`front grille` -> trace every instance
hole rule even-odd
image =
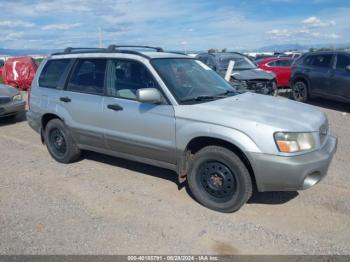
[[[272,93],[274,88],[273,81],[265,80],[248,80],[246,81],[245,81],[247,89],[253,91],[257,93],[265,94],[269,94]]]
[[[0,105],[3,105],[11,102],[11,98],[9,97],[0,97]]]
[[[327,118],[326,120],[321,126],[319,129],[320,143],[322,145],[326,139],[329,131],[329,124]]]

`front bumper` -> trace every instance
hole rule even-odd
[[[25,101],[21,101],[17,102],[12,102],[4,105],[0,105],[0,117],[4,117],[14,115],[21,112],[25,111]]]
[[[257,153],[249,153],[248,155],[255,175],[258,191],[262,192],[269,191],[294,191],[307,189],[322,180],[327,173],[330,164],[337,147],[337,137],[330,135],[326,143],[321,149],[308,153],[302,155],[287,157]]]

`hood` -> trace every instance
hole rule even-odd
[[[197,123],[201,125],[201,129],[197,131],[209,136],[226,139],[229,135],[226,128],[230,128],[241,133],[254,142],[258,149],[258,151],[249,147],[245,148],[246,142],[240,145],[243,150],[252,150],[269,154],[280,154],[274,140],[274,133],[279,131],[286,132],[319,132],[319,128],[325,123],[326,117],[324,113],[320,111],[315,107],[297,102],[281,97],[275,97],[246,92],[242,94],[210,102],[193,105],[181,105],[175,107],[175,115],[179,122],[178,128],[189,128],[196,132]],[[236,133],[232,132],[233,140],[238,139]],[[220,126],[224,127],[222,134],[220,131]],[[234,141],[238,144],[243,141]]]
[[[0,96],[3,97],[11,97],[15,95],[19,94],[19,91],[16,89],[10,86],[5,85],[1,84],[0,85]]]
[[[318,132],[321,125],[326,121],[326,117],[324,113],[320,111],[315,107],[294,101],[281,97],[275,97],[246,92],[239,95],[201,104],[179,106],[177,110],[177,117],[189,118],[194,121],[198,121],[211,123],[229,127],[239,130],[254,137],[257,131],[269,131],[273,133],[277,131],[302,132]]]
[[[260,79],[269,80],[273,80],[276,76],[274,73],[260,69],[256,68],[258,69],[242,70],[233,70],[232,77],[233,77],[238,80],[262,80]]]

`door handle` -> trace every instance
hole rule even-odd
[[[60,101],[67,103],[71,102],[71,99],[68,97],[60,97]]]
[[[123,109],[124,108],[117,104],[110,104],[106,106],[108,107],[106,108],[116,111],[122,111]]]

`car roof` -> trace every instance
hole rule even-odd
[[[216,52],[212,53],[201,53],[196,56],[205,55],[209,55],[217,57],[231,55],[244,56],[246,55],[236,52]]]
[[[291,57],[274,57],[270,58],[267,58],[260,61],[260,63],[265,63],[274,61],[283,60],[293,60],[293,58]]]
[[[350,53],[350,51],[348,51],[342,50],[344,51],[339,50],[336,50],[332,51],[317,51],[305,53],[308,55],[313,55],[328,54],[345,54],[349,55]]]
[[[157,58],[191,58],[191,57],[184,54],[177,53],[165,52],[140,52],[143,54],[147,56],[152,59]]]

